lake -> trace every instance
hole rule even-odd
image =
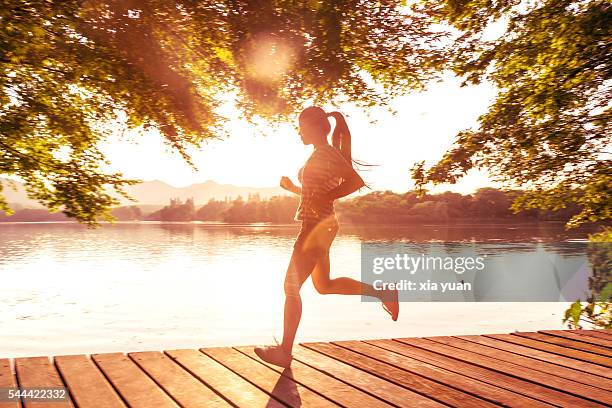
[[[98,229],[89,229],[74,223],[0,223],[0,318],[1,322],[0,357],[6,357],[203,347],[208,346],[270,343],[282,333],[283,279],[298,225],[167,224],[142,222],[105,225]],[[304,310],[297,341],[313,341],[526,331],[562,328],[561,318],[568,303],[558,302],[402,302],[399,322],[392,322],[377,303],[364,302],[357,296],[318,295],[309,280],[302,291]],[[359,279],[361,242],[410,243],[421,247],[441,243],[468,244],[472,247],[503,255],[512,252],[523,255],[538,251],[554,257],[566,257],[580,264],[585,264],[585,231],[565,231],[560,224],[494,224],[488,225],[404,226],[342,226],[331,250],[332,276],[347,276]],[[576,244],[568,251],[568,243]]]

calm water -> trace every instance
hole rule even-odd
[[[22,356],[136,350],[153,350],[218,345],[268,343],[281,335],[282,281],[298,226],[120,223],[92,230],[70,223],[47,223],[25,224],[0,223],[0,356]],[[298,341],[482,333],[559,328],[566,303],[403,303],[399,321],[393,323],[376,303],[361,302],[360,297],[320,296],[308,281],[303,290],[304,312]],[[420,246],[444,242],[484,246],[500,253],[513,251],[520,255],[540,250],[555,257],[562,256],[584,261],[584,253],[574,245],[568,253],[566,243],[583,241],[585,232],[567,232],[559,225],[422,226],[416,227],[359,227],[343,225],[331,250],[332,275],[359,278],[361,241],[410,242]]]

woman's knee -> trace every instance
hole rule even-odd
[[[295,279],[287,278],[284,283],[284,291],[286,298],[299,298],[300,296],[300,290],[301,286]]]
[[[318,293],[323,295],[328,294],[332,294],[333,292],[333,286],[331,280],[327,279],[313,279],[313,284]]]
[[[286,297],[299,297],[301,287],[310,273],[308,259],[299,254],[293,253],[290,264],[287,270],[284,285],[284,290]]]

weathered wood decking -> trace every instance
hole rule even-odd
[[[12,370],[10,359],[0,359],[0,387],[68,387],[70,394],[70,403],[46,402],[0,403],[1,408],[74,406],[82,408],[139,407],[145,408],[168,407],[326,407],[333,406],[356,407],[439,407],[443,406],[476,407],[508,406],[519,407],[540,407],[551,406],[584,407],[608,406],[612,405],[612,331],[544,331],[536,333],[522,333],[319,343],[306,343],[296,347],[291,370],[285,370],[262,363],[254,354],[251,347],[204,348],[199,350],[170,350],[162,352],[143,352],[45,357],[15,358]]]

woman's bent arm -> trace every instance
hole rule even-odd
[[[352,177],[346,179],[337,187],[331,190],[324,195],[324,200],[331,201],[347,196],[356,191],[365,185],[363,180],[356,172]]]

